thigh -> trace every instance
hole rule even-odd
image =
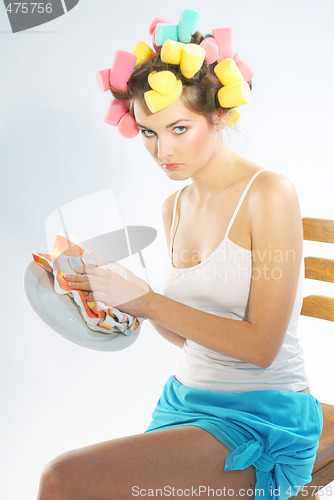
[[[255,486],[255,468],[251,466],[241,471],[224,471],[225,458],[231,451],[205,430],[194,426],[186,426],[177,428],[161,430],[117,439],[65,453],[53,461],[46,469],[46,483],[44,489],[54,492],[54,496],[40,495],[39,499],[86,500],[129,500],[138,497],[175,497],[182,498],[198,496],[203,499],[219,496],[219,491],[215,493],[211,490],[222,490],[220,496],[238,497],[241,489],[246,490],[239,496],[253,498],[252,490]],[[234,490],[234,494],[230,491],[227,496],[227,489]],[[226,492],[224,496],[223,490],[225,486]],[[49,486],[47,479],[49,475]]]

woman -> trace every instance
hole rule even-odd
[[[125,90],[112,88],[115,98],[127,101],[127,108],[141,133],[145,147],[165,174],[172,180],[192,180],[190,184],[168,198],[163,204],[162,215],[171,256],[163,295],[154,292],[145,281],[128,271],[128,280],[99,268],[88,270],[86,275],[72,275],[67,278],[74,288],[93,291],[88,300],[101,300],[135,316],[147,318],[164,338],[182,348],[181,362],[177,373],[168,379],[153,415],[153,420],[145,433],[113,440],[63,454],[46,467],[42,477],[38,499],[129,499],[135,496],[169,496],[210,498],[214,496],[288,498],[309,482],[322,425],[320,404],[310,393],[297,333],[297,325],[301,306],[303,273],[301,216],[296,192],[290,181],[282,175],[266,170],[234,153],[226,144],[221,133],[231,118],[230,110],[222,105],[216,94],[223,85],[214,72],[217,63],[204,60],[194,77],[185,76],[180,65],[167,64],[158,53],[133,69]],[[149,75],[171,72],[182,85],[182,92],[161,108],[155,106],[147,93],[155,88]],[[204,38],[197,31],[191,38],[192,44],[199,45]],[[163,83],[169,82],[174,76],[163,74]]]

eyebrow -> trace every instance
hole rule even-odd
[[[167,129],[172,127],[176,125],[177,123],[182,122],[190,122],[190,120],[184,119],[180,119],[166,126]],[[139,124],[140,123],[136,123],[138,127],[144,129],[151,130],[153,129],[149,129],[149,128]]]

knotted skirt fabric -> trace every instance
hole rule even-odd
[[[319,401],[312,394],[300,392],[288,392],[276,390],[261,390],[233,393],[201,390],[182,385],[173,375],[165,383],[162,394],[152,415],[152,420],[145,432],[184,426],[197,426],[209,432],[231,450],[225,461],[225,470],[242,470],[252,465],[256,468],[255,496],[269,500],[276,496],[283,500],[295,494],[310,481],[323,424],[323,416]]]

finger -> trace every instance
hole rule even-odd
[[[79,282],[69,282],[68,285],[71,288],[78,290],[83,290],[88,291],[92,290],[91,283],[90,285],[89,281],[85,281],[81,283]]]
[[[80,282],[87,281],[87,275],[85,274],[72,274],[66,273],[65,275],[64,273],[64,278],[68,281],[76,282]]]
[[[92,291],[108,291],[108,285],[103,278],[95,276],[85,275],[72,275],[72,278],[67,279],[69,288],[81,290]]]

